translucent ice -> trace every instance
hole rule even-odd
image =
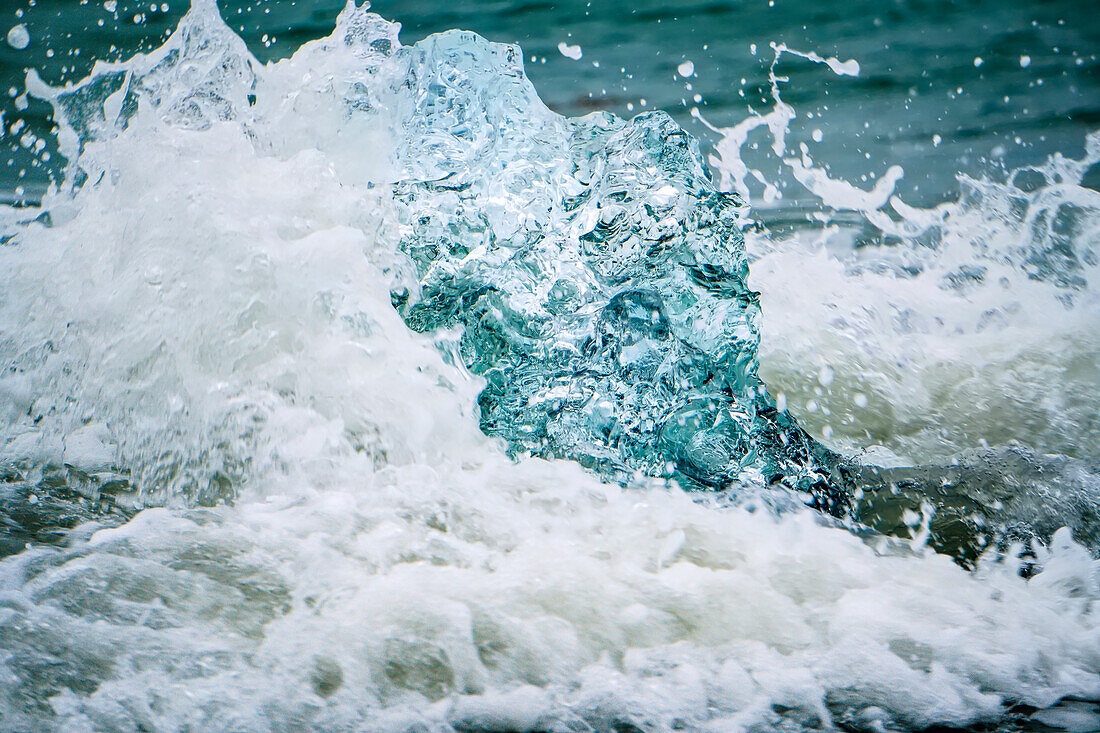
[[[662,112],[647,113],[628,122],[602,113],[565,120],[544,107],[523,72],[520,50],[461,32],[436,35],[406,51],[412,105],[397,148],[403,179],[395,189],[401,217],[400,245],[415,264],[415,285],[396,287],[392,298],[409,324],[420,332],[457,327],[455,356],[488,382],[479,399],[483,430],[506,439],[513,452],[574,459],[612,478],[673,476],[691,487],[723,487],[735,479],[755,474],[802,489],[825,488],[836,459],[809,438],[774,402],[757,376],[758,295],[746,286],[747,267],[737,198],[714,190],[704,169],[696,141]],[[836,497],[820,490],[814,500],[829,507]]]

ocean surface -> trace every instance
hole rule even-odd
[[[23,731],[819,731],[1100,731],[1100,16],[1078,2],[530,2],[167,2],[12,0],[0,13],[0,730]]]

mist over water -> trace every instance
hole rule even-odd
[[[521,51],[463,32],[401,46],[397,25],[354,5],[24,7],[5,58],[38,52],[37,72],[14,81],[4,138],[15,148],[0,211],[0,464],[5,555],[0,561],[0,713],[11,730],[708,731],[1002,729],[1093,730],[1100,724],[1100,566],[1095,558],[1100,388],[1095,28],[1058,5],[967,13],[954,32],[982,40],[928,62],[930,89],[968,70],[948,121],[914,111],[911,137],[880,137],[859,128],[897,119],[866,112],[909,98],[899,79],[929,77],[913,68],[882,75],[880,49],[841,47],[889,20],[894,46],[905,36],[909,9],[781,22],[742,51],[757,88],[742,98],[732,47],[688,31],[732,8],[637,6],[636,34],[620,39],[604,9],[489,12],[533,42]],[[787,413],[855,465],[931,468],[941,492],[899,496],[897,524],[817,513],[797,485],[765,487],[775,464],[724,469],[716,493],[680,487],[737,442],[725,415],[749,432]],[[638,386],[736,351],[688,453],[634,452],[613,426],[665,417]],[[537,380],[501,382],[493,367],[515,352],[504,381],[534,364],[568,364],[585,401],[554,403]],[[964,510],[965,532],[997,539],[967,570],[935,549],[949,532],[936,522]],[[470,16],[405,9],[413,31],[449,30]],[[131,46],[106,51],[68,37],[111,25]],[[592,107],[628,115],[662,106],[703,139],[701,152],[661,114],[623,121]],[[656,241],[693,266],[695,281],[664,267]],[[491,414],[490,389],[521,395]],[[950,118],[985,126],[969,137]]]

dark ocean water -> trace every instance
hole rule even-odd
[[[409,44],[431,33],[456,28],[472,30],[492,40],[522,45],[529,76],[550,108],[571,116],[602,108],[626,117],[649,108],[666,110],[706,143],[715,137],[689,113],[693,106],[714,126],[724,127],[769,104],[767,77],[772,42],[861,63],[860,78],[838,78],[823,66],[789,61],[778,68],[788,78],[783,97],[800,111],[793,135],[808,142],[811,127],[824,133],[816,154],[835,174],[852,182],[894,163],[906,169],[899,189],[911,203],[926,204],[953,197],[957,173],[982,174],[1039,162],[1055,152],[1079,158],[1086,134],[1100,125],[1100,17],[1082,2],[949,1],[824,3],[800,0],[636,2],[518,2],[475,0],[459,3],[382,0],[371,7],[383,16],[403,24],[402,41]],[[23,51],[0,42],[0,88],[19,94],[26,68],[35,68],[48,82],[82,79],[95,59],[116,59],[160,45],[186,9],[186,2],[12,0],[3,11],[3,31],[22,22],[31,39]],[[286,57],[304,42],[329,34],[342,3],[333,0],[250,2],[220,0],[221,13],[262,61]],[[0,196],[7,200],[39,197],[48,173],[18,144],[25,131],[6,135],[4,149],[11,151],[0,175]],[[48,130],[47,105],[31,100],[29,110],[19,111],[10,92],[2,107],[7,126],[22,118],[36,134]],[[558,52],[560,42],[580,46],[584,56],[575,61]],[[687,59],[693,63],[694,75],[686,80],[676,70]]]

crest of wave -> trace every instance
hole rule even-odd
[[[70,464],[87,473],[121,470],[147,498],[183,497],[209,504],[271,467],[302,465],[284,428],[314,420],[327,423],[326,445],[388,462],[403,434],[420,444],[430,433],[393,424],[400,412],[357,403],[369,368],[351,365],[379,333],[381,282],[409,326],[436,334],[456,370],[441,382],[475,384],[464,368],[488,379],[478,399],[482,429],[505,438],[512,452],[571,458],[618,480],[668,476],[696,486],[725,487],[748,475],[811,491],[814,504],[839,509],[828,475],[838,463],[776,408],[756,374],[758,295],[746,287],[746,260],[733,198],[716,192],[706,177],[696,143],[662,113],[625,122],[605,113],[570,121],[547,110],[524,75],[519,51],[456,30],[402,49],[390,24],[347,10],[341,40],[315,43],[286,63],[262,69],[208,6],[202,6],[160,50],[119,65],[100,65],[75,88],[51,89],[32,77],[31,90],[52,101],[65,127],[62,149],[71,161],[65,188],[45,203],[51,225],[24,230],[11,258],[20,283],[55,282],[31,318],[32,293],[12,293],[9,348],[16,389],[29,396],[12,409],[11,460],[28,465]],[[183,189],[196,222],[182,220],[176,193]],[[325,226],[343,231],[319,245],[311,239]],[[206,179],[215,171],[238,180],[213,188]]]

